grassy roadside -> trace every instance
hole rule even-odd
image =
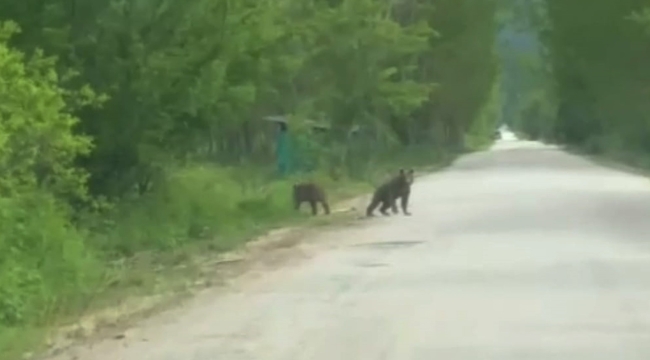
[[[562,149],[567,152],[584,158],[596,164],[606,167],[646,177],[650,176],[650,155],[645,154],[631,153],[633,152],[625,153],[607,152],[593,153],[577,147],[561,145]]]
[[[0,330],[0,352],[6,360],[28,358],[31,353],[56,351],[76,341],[93,336],[110,336],[121,328],[136,320],[178,303],[198,290],[215,285],[226,277],[242,272],[246,268],[241,250],[253,239],[262,239],[276,248],[288,247],[300,240],[301,231],[282,232],[285,228],[308,229],[350,221],[356,213],[344,212],[328,217],[311,218],[306,210],[297,215],[290,207],[290,180],[279,180],[260,188],[262,193],[244,191],[237,196],[238,201],[248,193],[253,205],[266,211],[247,218],[226,217],[225,220],[238,225],[224,228],[207,236],[197,237],[191,241],[178,241],[165,246],[164,232],[159,230],[161,220],[176,221],[177,225],[191,230],[195,223],[184,223],[188,218],[168,213],[153,218],[145,216],[146,211],[164,206],[173,209],[183,208],[187,204],[174,202],[173,195],[162,200],[155,198],[143,208],[134,207],[118,209],[125,219],[112,218],[116,223],[109,232],[100,233],[94,241],[101,248],[122,249],[127,246],[132,255],[102,258],[101,279],[94,283],[95,289],[59,313],[40,323]],[[325,185],[334,209],[344,201],[369,192],[372,186],[402,167],[414,167],[419,172],[431,172],[446,166],[453,160],[454,156],[427,155],[418,150],[417,155],[407,153],[401,154],[378,166],[366,181],[343,179],[335,180],[319,178]],[[202,168],[197,176],[189,176],[190,186],[183,186],[183,181],[172,184],[175,191],[183,191],[176,197],[198,200],[209,199],[210,193],[194,192],[196,188],[202,189],[203,184],[223,180],[223,174],[214,174]],[[188,212],[210,221],[209,215],[225,217],[209,207],[200,211]],[[233,187],[225,187],[225,193],[233,193]],[[256,209],[245,208],[238,210],[248,213]],[[219,192],[210,195],[220,196]]]

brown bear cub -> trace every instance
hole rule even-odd
[[[330,209],[323,188],[314,183],[309,182],[307,183],[301,183],[293,185],[293,196],[294,206],[296,210],[299,210],[300,206],[303,202],[307,202],[310,204],[312,211],[312,215],[317,215],[317,204],[320,203],[324,210],[325,214],[330,214]]]
[[[397,199],[401,199],[401,207],[404,215],[410,215],[407,209],[411,185],[414,180],[414,169],[405,170],[400,168],[399,174],[377,188],[373,195],[372,200],[367,208],[366,213],[368,217],[373,216],[373,211],[381,204],[380,212],[384,215],[390,215],[387,211],[390,207],[395,215],[398,213],[397,203]]]

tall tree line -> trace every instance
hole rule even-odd
[[[265,115],[292,114],[327,120],[334,129],[345,132],[355,123],[386,143],[392,139],[400,145],[432,141],[447,145],[461,145],[463,133],[468,130],[491,90],[496,68],[493,55],[493,1],[437,1],[434,6],[424,0],[384,1],[376,0],[302,1],[292,0],[270,1],[145,0],[133,1],[102,0],[90,3],[79,0],[0,2],[1,17],[15,21],[23,30],[9,44],[29,54],[40,48],[48,56],[56,56],[58,71],[74,71],[79,75],[61,85],[68,90],[87,85],[106,99],[100,107],[82,109],[74,113],[80,120],[79,131],[93,138],[92,152],[77,163],[89,173],[92,193],[119,196],[151,178],[156,171],[170,161],[203,155],[219,161],[232,163],[245,159],[268,163],[272,141],[262,119]]]
[[[613,155],[626,160],[647,162],[647,155],[650,151],[650,70],[647,65],[650,58],[650,34],[647,27],[650,2],[646,0],[623,0],[573,1],[547,0],[531,10],[543,15],[543,20],[536,23],[540,38],[547,51],[545,58],[540,60],[545,67],[552,69],[547,81],[549,85],[545,102],[555,110],[543,117],[536,117],[534,107],[527,108],[528,114],[522,112],[520,122],[536,136],[576,146],[588,151]]]

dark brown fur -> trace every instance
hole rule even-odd
[[[299,210],[300,206],[303,202],[308,202],[311,207],[313,216],[318,214],[317,206],[319,202],[324,210],[325,214],[329,214],[330,210],[324,190],[318,185],[314,183],[302,183],[298,184],[295,184],[293,188],[293,194],[294,206],[296,210]]]
[[[407,209],[411,185],[414,179],[414,170],[412,169],[408,170],[400,169],[399,174],[377,188],[366,211],[367,216],[373,216],[373,211],[381,204],[380,212],[384,215],[391,215],[386,211],[390,208],[394,214],[398,214],[397,199],[401,199],[401,207],[404,215],[410,215]]]

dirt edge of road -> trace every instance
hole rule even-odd
[[[32,353],[25,354],[24,359],[44,359],[64,352],[72,346],[101,339],[123,337],[126,330],[134,326],[139,322],[165,311],[180,306],[200,292],[210,288],[221,287],[226,289],[228,283],[235,281],[256,267],[272,268],[279,267],[300,256],[297,246],[312,234],[336,227],[351,225],[362,218],[358,205],[366,201],[370,195],[363,194],[334,203],[332,214],[328,217],[316,218],[296,226],[275,228],[255,237],[236,249],[221,253],[207,254],[194,260],[201,269],[191,283],[183,290],[144,296],[133,296],[114,306],[83,316],[73,324],[54,330],[52,335],[46,340],[44,352],[35,357]]]

